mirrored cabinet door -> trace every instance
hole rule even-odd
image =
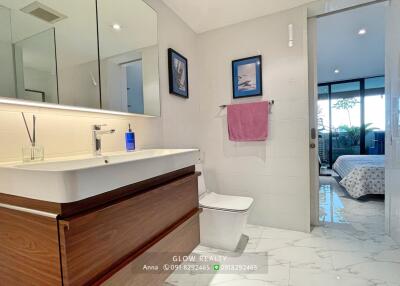
[[[156,116],[160,116],[159,77],[157,21],[157,13],[142,0],[97,0],[98,14],[99,43],[102,105],[102,109]]]
[[[157,13],[142,0],[42,0],[38,1],[26,0],[0,0],[0,58],[1,62],[0,81],[0,97],[37,102],[149,115],[160,116],[157,18]]]
[[[26,0],[0,0],[0,60],[2,64],[0,74],[0,96],[38,102],[51,103],[91,108],[101,108],[98,59],[96,16],[96,2],[92,0],[42,0],[38,1]]]

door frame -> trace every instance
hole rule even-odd
[[[312,226],[319,226],[319,190],[320,186],[319,181],[319,171],[318,148],[318,135],[313,138],[312,133],[317,134],[318,127],[317,116],[318,91],[317,68],[317,17],[313,17],[308,19],[307,25],[308,35],[307,39],[308,43],[308,79],[309,101],[309,127],[310,133],[309,138],[310,150],[309,154],[310,174],[310,222]]]
[[[310,170],[310,220],[311,226],[319,226],[319,190],[320,186],[319,181],[318,141],[311,138],[312,131],[313,127],[317,131],[317,115],[318,91],[317,68],[317,18],[322,17],[355,9],[365,6],[371,5],[383,2],[392,2],[389,0],[368,0],[363,3],[328,12],[322,11],[309,11],[312,15],[307,18],[307,33],[308,55],[308,71],[309,103],[309,112],[310,150],[309,154]],[[387,233],[389,233],[389,227],[390,223],[388,214],[390,203],[390,194],[385,187],[385,228]],[[385,54],[385,89],[391,75],[389,67],[388,59]],[[386,114],[388,114],[388,108],[391,104],[392,99],[389,92],[385,92],[386,104]],[[387,150],[388,145],[387,135],[385,135],[385,150]],[[385,26],[385,35],[388,36],[388,25]],[[385,39],[385,44],[387,44],[389,40]],[[388,48],[385,47],[387,54]],[[316,146],[313,148],[310,146]]]
[[[385,79],[386,95],[386,120],[385,151],[387,155],[385,159],[385,232],[392,237],[396,242],[400,243],[400,231],[398,198],[398,178],[400,170],[400,56],[399,49],[400,45],[399,30],[399,23],[398,12],[400,9],[400,0],[390,1],[388,7],[386,7],[385,56],[385,71],[386,75]]]

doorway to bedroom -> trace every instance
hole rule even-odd
[[[327,225],[332,224],[351,225],[355,222],[364,227],[369,227],[366,217],[374,222],[382,221],[373,226],[384,232],[384,192],[385,112],[385,2],[380,2],[323,16],[316,19],[317,89],[315,114],[316,122],[316,151],[319,169],[319,191],[318,195],[319,213],[318,220],[320,224]]]

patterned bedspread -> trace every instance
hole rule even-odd
[[[342,179],[340,183],[354,199],[369,194],[384,194],[385,186],[385,180],[384,155],[345,155],[339,157],[333,165],[333,169],[340,175]]]

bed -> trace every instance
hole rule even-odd
[[[385,186],[385,180],[384,155],[345,155],[339,157],[333,165],[333,170],[339,174],[341,178],[340,184],[347,190],[351,197],[358,198],[370,194],[384,194]]]

